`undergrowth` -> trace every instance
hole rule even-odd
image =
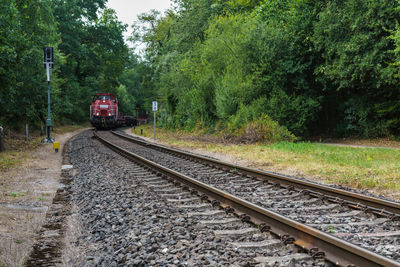
[[[279,125],[276,121],[272,120],[268,115],[264,114],[262,116],[251,121],[238,128],[235,128],[229,125],[225,132],[228,137],[242,143],[254,143],[258,142],[265,143],[274,143],[283,141],[292,142],[297,140],[297,137],[291,133],[288,129],[284,127]]]

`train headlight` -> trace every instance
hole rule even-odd
[[[111,116],[111,112],[109,112],[108,115]]]
[[[99,112],[97,112],[96,115],[99,116]]]

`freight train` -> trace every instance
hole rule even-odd
[[[113,94],[109,93],[98,93],[93,96],[90,107],[90,121],[92,125],[98,129],[111,129],[122,126],[136,126],[137,122],[136,118],[120,113],[118,109],[118,100]]]

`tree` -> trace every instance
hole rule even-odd
[[[125,68],[125,61],[127,60],[129,51],[123,39],[123,33],[127,26],[118,21],[114,11],[110,9],[104,9],[105,1],[101,0],[82,1],[78,0],[64,1],[57,2],[55,13],[58,21],[62,41],[59,46],[62,53],[65,57],[65,61],[61,68],[60,74],[61,80],[60,86],[62,98],[58,103],[58,109],[61,117],[73,121],[81,121],[87,119],[87,107],[92,95],[98,92],[104,92],[117,93],[117,89],[120,85],[119,79]]]
[[[36,121],[40,120],[44,121],[44,117],[46,104],[46,94],[45,73],[43,69],[43,47],[48,46],[56,46],[58,40],[58,36],[55,26],[55,21],[52,12],[52,5],[50,0],[43,1],[31,0],[28,5],[25,1],[13,0],[9,0],[0,4],[2,12],[0,18],[1,24],[5,27],[1,27],[0,48],[2,56],[2,63],[0,63],[0,79],[1,83],[0,104],[5,111],[0,117],[6,124],[17,126],[22,122]],[[55,59],[58,60],[57,54]]]
[[[394,1],[381,0],[375,1],[347,0],[345,1],[325,1],[315,26],[315,30],[312,38],[316,49],[321,55],[321,63],[316,68],[316,77],[322,84],[327,97],[324,107],[327,118],[335,122],[337,133],[343,135],[353,134],[367,136],[380,136],[388,134],[400,126],[399,112],[394,112],[396,102],[400,101],[398,91],[399,81],[395,76],[395,69],[390,66],[393,57],[394,43],[390,36],[390,32],[394,30],[399,16],[398,4]]]

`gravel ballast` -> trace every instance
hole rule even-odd
[[[227,214],[205,201],[145,169],[131,162],[105,147],[96,140],[91,138],[92,133],[88,131],[77,136],[71,144],[69,154],[71,164],[77,173],[68,188],[72,192],[71,199],[74,221],[79,223],[80,230],[75,242],[69,243],[68,251],[80,251],[64,258],[64,264],[74,266],[244,266],[325,266],[325,262],[316,261],[306,254],[301,252],[293,245],[283,243],[269,233],[262,233],[255,227],[238,219],[234,214]]]
[[[139,145],[120,138],[109,132],[100,132],[99,135],[116,144],[138,155],[191,177],[242,198],[253,203],[330,234],[334,235],[386,257],[400,261],[400,239],[397,233],[399,229],[399,221],[379,217],[371,213],[361,211],[353,213],[354,210],[344,205],[337,204],[324,199],[311,196],[305,192],[301,192],[272,183],[264,183],[258,179],[224,171],[205,164],[154,149],[150,149],[146,146]],[[375,237],[364,237],[371,233],[376,233]],[[353,235],[343,235],[343,233],[353,233]],[[390,232],[395,234],[387,236]]]

